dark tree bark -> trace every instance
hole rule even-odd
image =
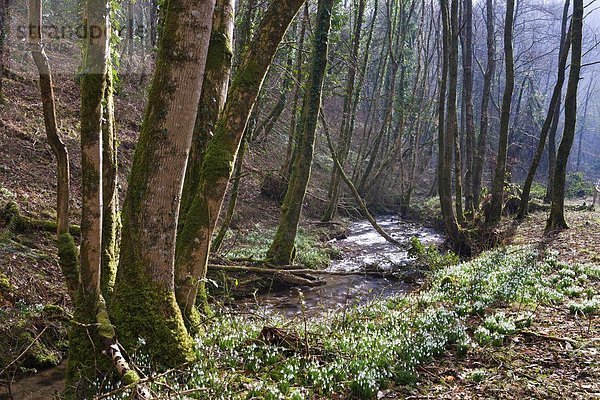
[[[475,133],[473,102],[473,20],[472,22],[473,7],[472,0],[463,0],[463,7],[464,25],[463,34],[464,38],[463,53],[463,101],[465,125],[465,142],[466,146],[465,153],[465,210],[468,217],[472,218],[474,214],[474,205],[473,180]]]
[[[438,113],[438,164],[437,168],[438,176],[438,190],[442,214],[447,234],[451,240],[455,243],[459,242],[460,230],[454,212],[452,202],[452,178],[451,180],[453,139],[452,125],[456,125],[456,120],[453,124],[448,116],[446,116],[446,96],[448,83],[449,69],[449,61],[451,49],[451,25],[447,0],[440,0],[440,4],[442,24],[442,70],[439,94]],[[459,0],[452,0],[455,3]],[[456,5],[451,6],[455,9]]]
[[[544,203],[552,203],[552,192],[554,188],[554,182],[556,162],[556,138],[559,122],[560,121],[562,93],[555,105],[554,116],[549,133],[548,144],[548,178],[546,190],[546,194],[544,198]],[[565,43],[567,32],[567,24],[570,4],[572,0],[566,0],[564,5],[562,18],[561,31],[561,46]],[[560,51],[559,58],[559,63],[562,52]]]
[[[583,0],[574,0],[574,6],[572,20],[572,28],[571,32],[572,38],[571,64],[565,100],[565,123],[563,135],[557,154],[551,210],[546,226],[546,230],[561,229],[559,228],[568,229],[564,214],[565,187],[566,173],[569,157],[574,140],[577,114],[577,95],[580,76],[582,52],[582,42],[583,10],[584,12]]]
[[[504,48],[506,75],[500,122],[499,146],[498,148],[495,172],[492,188],[492,197],[490,206],[486,214],[486,222],[490,224],[496,223],[501,219],[503,204],[508,142],[509,126],[511,111],[512,98],[514,87],[514,71],[513,48],[512,42],[513,36],[514,0],[507,0],[504,33]]]
[[[561,55],[560,56],[557,77],[557,79],[550,102],[545,120],[541,130],[539,141],[527,176],[523,186],[519,207],[517,214],[517,219],[522,219],[527,215],[531,189],[533,183],[535,178],[536,172],[542,158],[549,131],[554,120],[559,118],[557,111],[556,105],[560,100],[565,79],[565,73],[566,65],[571,44],[571,31],[563,35],[564,42],[560,46]],[[566,3],[568,9],[569,0]]]
[[[319,0],[313,52],[312,57],[312,67],[302,109],[301,138],[297,156],[295,158],[291,177],[281,211],[281,216],[278,228],[273,241],[267,253],[267,258],[276,264],[283,265],[292,264],[295,252],[295,241],[300,217],[311,171],[318,120],[321,105],[323,84],[327,62],[327,58],[332,12],[335,0]]]
[[[481,107],[480,128],[479,136],[477,142],[477,150],[474,158],[473,175],[473,200],[474,208],[478,208],[480,203],[482,187],[482,180],[484,165],[486,157],[487,139],[490,126],[489,119],[489,106],[494,76],[496,67],[495,56],[495,51],[494,5],[493,0],[486,0],[486,19],[487,41],[487,64],[484,79]]]

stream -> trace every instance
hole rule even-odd
[[[329,242],[339,249],[342,258],[332,261],[328,271],[361,272],[369,270],[385,271],[393,277],[389,278],[369,275],[324,275],[326,284],[318,287],[300,287],[278,292],[258,295],[253,302],[246,302],[239,306],[263,310],[268,313],[278,313],[291,319],[300,315],[313,316],[329,311],[353,306],[378,298],[384,298],[392,295],[410,292],[415,287],[392,276],[398,274],[411,270],[410,266],[414,261],[406,251],[411,238],[417,236],[426,245],[443,243],[444,237],[436,231],[414,222],[404,221],[392,216],[379,218],[379,225],[404,246],[400,248],[388,242],[375,231],[368,221],[353,222],[348,229],[349,235],[343,239]],[[61,365],[15,381],[11,384],[12,398],[16,400],[45,400],[62,391],[64,386],[63,376],[65,367],[64,361]],[[0,400],[11,399],[5,387],[0,387]]]
[[[247,306],[257,306],[264,311],[279,313],[287,317],[296,317],[302,314],[312,316],[328,311],[350,307],[378,298],[384,298],[392,295],[410,292],[415,286],[393,277],[409,271],[414,261],[406,251],[412,237],[418,237],[424,245],[441,245],[444,241],[444,236],[433,229],[424,227],[418,223],[405,221],[393,216],[379,217],[378,224],[404,247],[399,247],[388,242],[378,234],[368,221],[353,222],[348,229],[349,234],[345,239],[331,241],[331,244],[338,248],[343,256],[340,260],[333,260],[327,271],[355,272],[376,271],[390,273],[390,278],[367,275],[339,275],[323,276],[327,284],[316,287],[297,287],[284,291],[258,295],[253,303],[246,302]],[[305,303],[302,307],[302,297]]]

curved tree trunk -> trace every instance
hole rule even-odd
[[[125,344],[135,344],[140,337],[146,341],[146,347],[156,363],[172,367],[194,359],[193,346],[175,298],[174,275],[175,247],[180,201],[188,156],[190,150],[206,62],[215,1],[167,0],[164,25],[162,30],[154,75],[150,88],[146,112],[135,154],[123,211],[123,225],[119,266],[110,308],[119,336]]]
[[[492,197],[490,206],[486,216],[486,222],[490,224],[496,223],[500,220],[503,206],[506,165],[508,142],[509,126],[511,111],[512,98],[514,87],[514,71],[513,48],[512,42],[513,36],[514,0],[507,0],[504,33],[504,49],[506,73],[505,87],[503,96],[500,125],[499,144],[495,172],[492,189]]]
[[[195,306],[197,295],[200,299],[206,295],[202,284],[205,280],[212,236],[222,204],[228,183],[231,176],[241,139],[262,83],[280,42],[294,16],[302,4],[303,0],[275,0],[268,8],[254,38],[248,46],[231,85],[223,111],[216,124],[214,134],[203,157],[203,163],[199,183],[184,224],[179,232],[177,244],[176,275],[176,284],[177,300],[186,317],[195,325],[197,312]]]
[[[552,202],[550,215],[547,222],[546,230],[550,230],[558,228],[568,228],[564,214],[565,187],[566,173],[568,164],[568,160],[574,140],[577,114],[577,95],[580,76],[582,52],[583,0],[574,0],[574,6],[572,20],[572,40],[571,62],[569,78],[565,100],[565,123],[563,137],[560,144],[557,155]]]
[[[303,106],[301,126],[301,140],[296,157],[294,161],[293,170],[281,211],[281,216],[276,234],[267,253],[267,258],[276,264],[283,265],[292,264],[295,252],[295,241],[300,217],[311,171],[319,112],[321,105],[323,84],[327,62],[327,58],[332,11],[335,0],[319,0],[312,61],[312,67]]]

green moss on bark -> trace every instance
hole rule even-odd
[[[110,307],[110,314],[120,340],[127,349],[139,347],[139,339],[143,339],[145,343],[144,350],[148,351],[159,366],[172,367],[194,360],[193,344],[184,324],[183,318],[179,312],[174,293],[152,282],[148,277],[141,261],[135,261],[120,270],[111,301]]]
[[[59,264],[60,266],[70,292],[72,294],[76,291],[78,284],[78,260],[79,254],[72,235],[68,233],[65,233],[58,236],[58,248]]]

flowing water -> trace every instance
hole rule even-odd
[[[418,237],[423,244],[442,244],[445,238],[434,230],[413,222],[408,222],[390,216],[381,218],[377,223],[402,245],[400,247],[388,242],[379,235],[368,221],[354,222],[349,228],[350,234],[344,239],[331,241],[343,256],[340,260],[334,260],[328,270],[330,271],[359,273],[369,271],[385,272],[390,277],[376,276],[371,274],[339,275],[325,276],[326,285],[315,287],[301,287],[275,293],[264,294],[257,297],[254,304],[270,312],[277,312],[289,317],[297,316],[304,313],[309,316],[366,302],[373,299],[411,291],[413,286],[397,278],[409,270],[414,261],[408,254],[406,249],[412,237]]]

